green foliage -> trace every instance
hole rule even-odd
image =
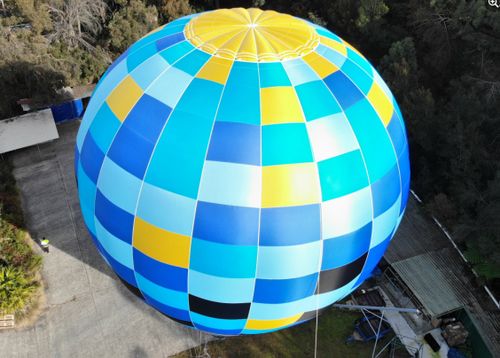
[[[356,21],[356,25],[360,28],[364,28],[370,23],[374,21],[380,20],[389,10],[389,9],[383,0],[360,0],[360,3],[358,13],[358,17]]]
[[[130,0],[127,5],[114,14],[108,26],[109,34],[109,44],[111,51],[119,53],[124,52],[130,45],[149,32],[157,26],[158,13],[155,7],[151,6],[146,6],[142,1],[136,0]]]
[[[38,282],[29,279],[27,275],[21,270],[12,266],[2,266],[0,269],[0,313],[10,313],[22,310],[31,301],[33,294],[38,286]]]
[[[190,14],[194,12],[194,10],[190,4],[188,0],[160,0],[158,7],[159,16],[161,20],[161,23],[167,23],[176,19]]]
[[[37,274],[42,262],[42,258],[33,252],[30,246],[26,241],[26,233],[20,228],[23,224],[23,217],[15,181],[11,173],[12,168],[8,160],[0,160],[0,167],[0,314],[23,312],[32,301],[34,293],[39,285]]]

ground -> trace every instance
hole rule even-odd
[[[299,326],[264,335],[252,336],[229,337],[219,341],[214,341],[207,344],[207,350],[211,357],[227,358],[234,357],[314,357],[315,329],[315,319]],[[319,316],[318,327],[318,338],[317,357],[339,357],[346,358],[371,357],[373,348],[373,342],[355,342],[346,344],[346,338],[352,334],[355,320],[362,315],[358,312],[341,311],[337,309],[330,309]],[[196,348],[174,356],[178,358],[198,357],[202,352],[202,348]],[[384,339],[378,342],[378,348],[382,348],[389,340]]]
[[[44,236],[51,240],[50,254],[44,254],[43,276],[46,288],[46,305],[39,320],[32,327],[0,331],[0,356],[9,358],[24,357],[165,357],[191,348],[210,338],[174,322],[148,306],[128,291],[107,266],[99,255],[84,227],[79,207],[73,170],[73,150],[79,122],[75,121],[58,126],[60,139],[49,143],[15,152],[11,157],[15,168],[14,172],[20,192],[28,229],[34,239]]]

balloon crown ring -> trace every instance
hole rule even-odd
[[[319,36],[311,25],[304,20],[288,15],[268,10],[264,11],[256,8],[246,9],[239,8],[235,9],[223,9],[205,13],[192,19],[187,25],[185,31],[186,38],[196,47],[210,54],[227,59],[252,62],[270,62],[296,58],[303,56],[313,51],[319,45]]]

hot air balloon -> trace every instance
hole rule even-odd
[[[136,42],[108,68],[95,89],[78,132],[75,156],[75,169],[83,219],[101,255],[119,277],[138,292],[148,304],[180,323],[218,335],[259,334],[295,325],[314,317],[316,312],[347,296],[369,276],[383,255],[403,215],[409,190],[410,175],[407,140],[402,115],[389,89],[371,64],[352,46],[328,30],[302,19],[273,11],[239,8],[210,11],[181,18],[157,29]]]

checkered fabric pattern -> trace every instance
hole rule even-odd
[[[134,44],[114,62],[100,80],[88,106],[77,137],[75,169],[83,218],[99,252],[120,278],[138,289],[148,304],[175,320],[204,331],[219,335],[254,334],[268,332],[297,324],[314,317],[315,312],[348,295],[368,277],[384,253],[403,215],[409,190],[410,175],[407,139],[401,114],[391,93],[377,72],[358,51],[328,30],[309,23],[320,39],[313,51],[295,58],[276,61],[243,61],[210,54],[194,46],[185,35],[185,28],[198,14],[176,20],[149,34]]]

